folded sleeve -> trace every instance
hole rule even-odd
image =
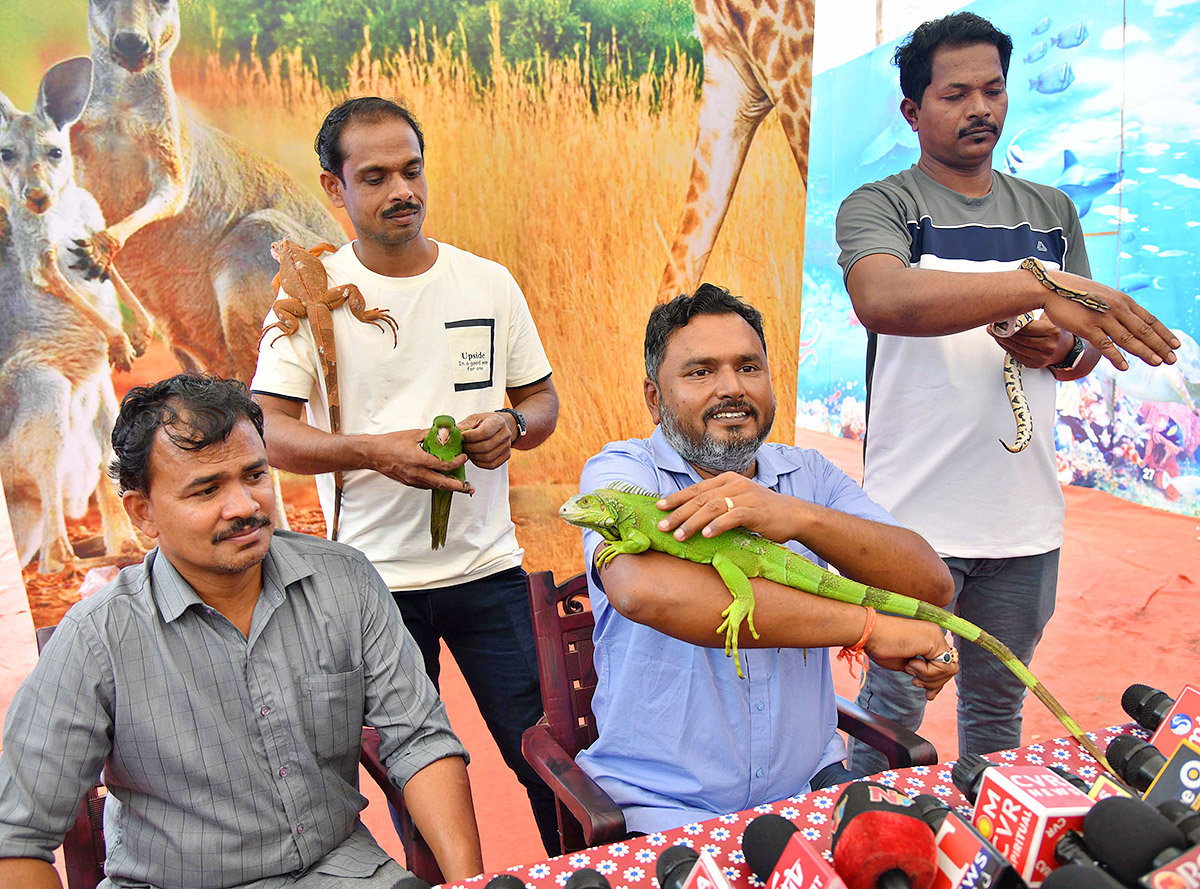
[[[378,572],[363,556],[356,564],[359,577],[355,581],[362,597],[363,649],[365,693],[365,723],[377,729],[381,738],[380,757],[394,785],[402,789],[410,778],[431,762],[451,756],[468,757],[465,749],[450,727],[444,705],[426,673],[415,641],[404,626],[398,609]]]

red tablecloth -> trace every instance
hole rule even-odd
[[[665,832],[585,850],[532,865],[515,866],[506,870],[524,881],[528,889],[559,889],[576,869],[590,867],[605,875],[614,889],[656,889],[655,864],[665,847],[680,844],[709,852],[724,870],[734,889],[764,886],[747,867],[741,845],[742,835],[747,824],[763,813],[776,813],[793,821],[806,839],[820,846],[827,860],[833,861],[829,848],[832,831],[831,812],[842,788],[836,787],[805,794]],[[1069,737],[987,755],[989,759],[1004,765],[1058,765],[1090,782],[1102,772],[1097,762]],[[887,771],[870,778],[913,796],[927,792],[970,815],[969,803],[951,782],[952,762]],[[1130,734],[1147,740],[1150,734],[1133,723],[1088,733],[1103,751],[1117,735]],[[486,874],[451,886],[477,888],[496,874]]]

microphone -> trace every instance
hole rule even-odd
[[[1185,685],[1178,697],[1161,716],[1149,742],[1163,751],[1173,751],[1180,741],[1187,741],[1200,750],[1200,690],[1190,685]],[[1149,722],[1162,707],[1170,698],[1154,689],[1149,689],[1164,697],[1147,693],[1141,712]]]
[[[656,875],[661,889],[682,889],[683,885],[699,858],[699,854],[692,848],[681,845],[674,845],[663,851],[656,863]]]
[[[988,769],[999,767],[995,763],[978,754],[968,753],[963,755],[957,760],[952,768],[952,781],[954,785],[973,805],[976,801],[980,784],[984,772]]]
[[[996,848],[968,821],[963,819],[940,799],[930,794],[921,794],[914,799],[914,807],[919,815],[934,830],[937,849],[937,871],[931,889],[965,889],[969,887],[989,887],[993,889],[1021,889],[1024,884],[1012,866]]]
[[[895,790],[875,782],[855,782],[845,788],[834,810],[835,827],[832,842],[835,869],[850,889],[931,889],[937,870],[937,849],[932,829],[917,813],[910,799]]]
[[[1059,840],[1055,847],[1055,858],[1062,865],[1078,864],[1083,865],[1097,865],[1081,834],[1074,830],[1070,830]]]
[[[1166,758],[1158,749],[1144,741],[1129,735],[1123,735],[1114,739],[1109,745],[1106,751],[1106,758],[1127,783],[1143,794],[1159,775],[1166,763]]]
[[[823,858],[815,845],[804,840],[793,823],[777,814],[765,814],[756,818],[747,825],[743,835],[742,844],[747,864],[755,875],[766,884],[766,889],[846,889],[846,885]],[[660,871],[659,882],[663,889],[673,889],[664,885]]]
[[[1048,769],[1066,780],[1071,784],[1082,792],[1088,794],[1091,786],[1081,777],[1060,766],[1054,765],[1049,765]]]
[[[1114,797],[1097,802],[1084,818],[1084,837],[1088,848],[1099,861],[1124,883],[1133,887],[1141,876],[1165,865],[1181,855],[1186,842],[1179,830],[1154,808],[1143,801],[1133,798]]]
[[[1056,773],[1038,765],[1001,768],[983,767],[975,780],[978,788],[971,822],[1007,859],[1022,878],[1032,886],[1038,886],[1060,863],[1056,855],[1058,844],[1069,831],[1082,829],[1086,813],[1095,802]],[[967,770],[974,770],[977,764],[968,764]],[[964,774],[964,781],[972,777]]]
[[[1100,868],[1093,865],[1072,864],[1058,869],[1051,873],[1042,884],[1042,889],[1123,889],[1122,884]]]
[[[519,878],[510,873],[503,873],[495,876],[485,885],[485,889],[524,889],[524,882]]]
[[[1162,802],[1157,805],[1158,810],[1182,833],[1189,847],[1200,846],[1200,812],[1189,807],[1179,799],[1171,799]]]
[[[1143,800],[1153,806],[1174,799],[1180,799],[1186,806],[1195,807],[1200,796],[1200,748],[1187,740],[1180,741],[1170,757],[1165,757],[1156,747],[1129,736],[1122,736],[1113,740],[1108,748],[1116,757],[1116,768],[1125,776],[1127,781],[1143,793]]]
[[[604,875],[591,868],[581,868],[569,876],[563,889],[611,889],[611,885]]]
[[[727,877],[710,854],[703,852],[697,853],[694,849],[681,845],[675,845],[664,850],[656,864],[656,876],[662,889],[732,889]]]
[[[1133,684],[1126,689],[1121,698],[1122,709],[1141,726],[1151,732],[1155,732],[1176,701],[1160,690],[1141,684]]]

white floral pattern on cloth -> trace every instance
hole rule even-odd
[[[505,871],[523,880],[527,889],[554,889],[563,885],[574,871],[589,865],[608,877],[616,889],[659,889],[654,867],[663,850],[672,845],[696,846],[712,855],[735,889],[757,889],[765,885],[750,872],[740,845],[745,826],[764,813],[778,813],[796,824],[803,838],[818,845],[826,859],[830,861],[829,846],[833,828],[831,813],[841,788],[830,788],[790,798],[742,812],[726,814],[702,823],[692,823],[665,833],[657,833],[558,857],[540,863],[515,866]],[[1046,741],[988,756],[1003,766],[1041,765],[1049,761],[1091,782],[1101,773],[1095,761],[1070,738]],[[951,783],[951,762],[884,772],[872,779],[897,788],[911,796],[931,792],[949,805],[969,814],[968,802]],[[1127,733],[1146,740],[1150,734],[1132,723],[1087,733],[1104,750],[1115,737]],[[456,884],[448,884],[447,889],[473,884],[472,889],[495,875],[489,874]]]

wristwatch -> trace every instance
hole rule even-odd
[[[1079,364],[1083,357],[1086,350],[1086,342],[1079,336],[1074,334],[1074,341],[1072,346],[1061,362],[1048,365],[1049,368],[1058,370],[1067,371],[1074,370]]]
[[[517,427],[517,435],[515,440],[518,440],[525,435],[527,430],[526,423],[524,416],[521,412],[510,408],[502,408],[495,411],[497,413],[503,413],[511,415],[515,420]]]

